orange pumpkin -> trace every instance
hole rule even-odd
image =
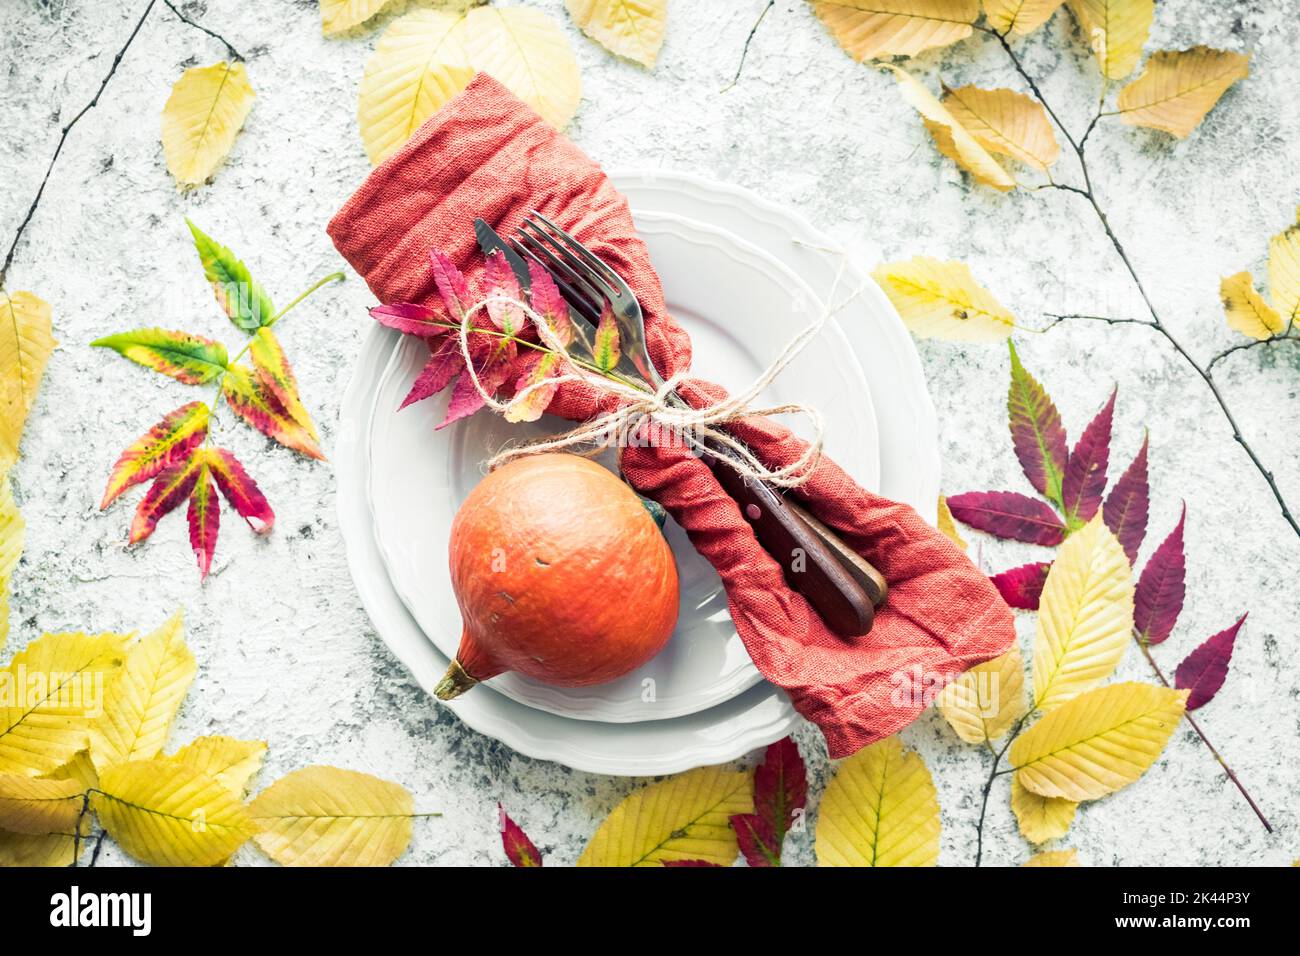
[[[451,580],[463,618],[463,635],[456,658],[434,693],[443,700],[458,696],[477,683],[509,670],[557,686],[581,686],[609,682],[635,669],[656,655],[670,639],[678,613],[678,577],[672,552],[656,522],[636,494],[613,473],[587,459],[567,454],[543,454],[516,459],[492,472],[467,497],[454,519],[450,539]]]

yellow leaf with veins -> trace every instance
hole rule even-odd
[[[242,62],[227,63],[223,61],[211,66],[188,68],[173,87],[162,113],[162,141],[167,168],[181,185],[198,185],[208,179],[228,154],[252,106],[255,95]]]
[[[717,767],[703,767],[683,773],[636,791],[622,801],[596,831],[578,861],[578,866],[605,867],[661,866],[666,862],[681,860],[704,860],[725,867],[733,863],[738,853],[737,837],[729,821],[733,815],[753,812],[752,773],[731,771]]]
[[[389,0],[320,0],[320,10],[322,25],[322,30],[325,35],[332,35],[344,32],[370,19],[382,10]]]
[[[942,261],[918,255],[910,260],[881,264],[871,274],[889,298],[910,330],[918,336],[970,342],[1003,340],[1009,336],[1015,324],[1015,317],[973,278],[968,266],[958,261]]]
[[[237,797],[242,799],[252,778],[260,768],[267,746],[266,741],[244,741],[225,736],[216,735],[197,738],[166,759],[190,766],[216,779]]]
[[[1188,692],[1135,681],[1104,686],[1081,694],[1052,711],[1015,739],[1008,754],[1023,787],[1042,796],[1078,801],[1097,799],[1132,783],[1154,763],[1184,714]]]
[[[891,65],[887,67],[894,73],[904,99],[920,113],[939,150],[973,175],[977,181],[1002,191],[1008,191],[1015,188],[1016,182],[985,148],[922,83],[900,68]]]
[[[1257,340],[1265,340],[1282,331],[1285,324],[1276,310],[1272,308],[1257,291],[1250,273],[1243,271],[1221,280],[1221,299],[1229,327]]]
[[[0,473],[7,472],[17,459],[19,443],[49,357],[56,344],[51,332],[51,306],[30,292],[20,291],[10,295],[0,290]]]
[[[1028,790],[1020,781],[1018,774],[1014,774],[1012,779],[1010,803],[1022,834],[1029,842],[1037,844],[1061,837],[1068,831],[1076,815],[1078,802],[1058,797],[1045,797]]]
[[[1124,550],[1099,513],[1086,525],[1071,535],[1061,549],[1048,574],[1040,600],[1033,651],[1033,696],[1035,709],[1049,710],[1101,682],[1114,671],[1130,641],[1133,625],[1133,586],[1130,566]]]
[[[366,66],[359,97],[358,118],[362,139],[371,162],[377,165],[401,147],[428,118],[467,85],[477,72],[488,72],[553,125],[563,128],[576,112],[580,99],[580,77],[568,40],[554,20],[539,10],[517,7],[476,7],[463,14],[420,8],[394,21],[382,36]]]
[[[1024,867],[1079,867],[1077,849],[1071,849],[1056,851],[1047,851],[1037,854],[1021,865]]]
[[[565,0],[567,8],[575,23],[588,35],[614,53],[637,62],[648,68],[653,68],[664,39],[667,14],[667,0]]]
[[[1110,79],[1122,79],[1130,74],[1139,60],[1154,17],[1154,0],[1068,0],[1068,4],[1098,62],[1104,76]]]
[[[979,13],[979,0],[809,0],[814,11],[844,50],[859,61],[889,56],[913,56],[927,49],[946,46],[969,37]]]
[[[35,779],[25,775],[0,773],[0,830],[35,835],[62,833],[73,834],[80,822],[85,835],[87,822],[83,816],[84,797],[79,783],[72,780]]]
[[[966,550],[968,546],[958,531],[956,524],[947,502],[946,496],[940,495],[938,499],[937,524],[938,529],[961,549]]]
[[[1044,107],[1031,97],[1006,89],[984,90],[971,85],[955,89],[946,89],[940,101],[953,117],[988,152],[1007,156],[1046,172],[1059,156],[1060,149]]]
[[[1270,240],[1268,270],[1271,302],[1279,312],[1285,324],[1290,324],[1300,317],[1300,225],[1293,225]]]
[[[820,866],[937,866],[939,852],[940,818],[936,792],[929,772],[916,752],[904,752],[900,739],[895,735],[870,745],[842,762],[826,789],[819,808],[815,839],[816,855]]]
[[[1123,123],[1158,129],[1180,138],[1186,137],[1215,105],[1226,90],[1249,73],[1249,56],[1200,46],[1182,51],[1159,51],[1152,54],[1141,75],[1122,90],[1117,101],[1117,109]]]
[[[962,741],[978,744],[997,739],[1006,733],[1026,711],[1024,684],[1024,663],[1018,647],[1014,646],[1007,653],[969,669],[946,686],[935,701],[940,711]]]
[[[983,0],[984,11],[990,26],[997,31],[1004,34],[1010,31],[1022,36],[1029,34],[1048,21],[1056,10],[1063,4],[1064,0]]]

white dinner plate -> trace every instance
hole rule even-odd
[[[783,692],[763,682],[732,699],[702,712],[673,719],[617,724],[562,718],[521,705],[484,686],[451,705],[465,724],[525,755],[558,762],[582,771],[629,776],[664,774],[729,761],[786,735],[798,719]],[[879,413],[881,493],[911,504],[933,519],[939,476],[935,419],[916,353],[896,313],[860,267],[851,263],[848,272],[854,285],[867,283],[863,299],[840,317],[842,327],[862,359]],[[373,519],[367,504],[368,468],[366,430],[379,378],[392,352],[393,334],[375,324],[366,335],[342,407],[335,458],[339,484],[339,520],[350,569],[360,597],[379,636],[429,694],[449,662],[417,626],[389,582],[373,539]],[[636,209],[679,214],[724,227],[786,262],[824,298],[843,262],[830,241],[796,213],[770,203],[745,190],[682,174],[652,171],[611,176]]]
[[[392,585],[418,624],[446,656],[455,655],[462,625],[448,570],[447,543],[456,509],[483,476],[483,462],[504,446],[568,428],[572,424],[552,417],[524,428],[485,411],[437,433],[448,403],[447,394],[398,410],[429,356],[422,339],[399,338],[377,391],[370,428],[370,499],[376,539]],[[811,288],[779,261],[727,232],[669,213],[637,212],[634,219],[662,282],[670,313],[692,334],[693,373],[735,391],[753,381],[803,327],[821,315],[824,304]],[[741,693],[761,680],[732,624],[720,579],[674,522],[665,529],[676,557],[681,585],[678,623],[670,644],[652,660],[619,680],[592,687],[559,688],[512,673],[493,678],[490,686],[509,698],[561,716],[616,722],[667,719],[701,711]],[[877,487],[879,464],[875,416],[862,366],[833,318],[760,397],[760,404],[802,402],[823,411],[827,452],[867,487]],[[808,433],[807,422],[792,416],[790,426]],[[613,454],[603,459],[610,468],[618,468]],[[632,610],[637,596],[627,595]]]

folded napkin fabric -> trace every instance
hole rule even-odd
[[[884,574],[891,588],[868,636],[847,641],[829,631],[756,540],[748,523],[704,463],[673,442],[623,449],[622,472],[639,491],[663,504],[724,581],[732,617],[751,658],[767,680],[787,690],[796,709],[823,731],[831,757],[843,757],[910,724],[931,701],[937,689],[964,670],[1007,651],[1015,637],[1012,614],[991,583],[950,540],[928,524],[910,507],[872,494],[826,457],[798,493],[813,513]],[[596,163],[491,77],[481,73],[368,178],[330,223],[327,232],[382,303],[434,301],[437,297],[428,252],[438,247],[463,267],[479,256],[472,221],[481,216],[505,234],[534,208],[578,238],[627,280],[643,308],[651,357],[665,377],[690,368],[690,339],[667,313],[661,285],[624,201]],[[752,417],[728,426],[770,468],[795,462],[804,446],[799,438],[773,420]],[[563,385],[547,410],[580,421],[608,408],[610,398],[579,382]],[[726,393],[711,383],[687,378],[679,390],[696,407],[719,400]]]

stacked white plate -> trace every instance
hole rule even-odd
[[[933,518],[939,479],[935,418],[914,347],[895,311],[872,281],[801,217],[747,191],[682,174],[634,170],[610,176],[629,203],[662,281],[671,314],[692,334],[695,373],[736,390],[754,379],[798,331],[833,306],[839,307],[823,331],[775,381],[761,400],[765,403],[799,402],[819,408],[825,417],[827,450],[862,483]],[[438,682],[460,642],[460,620],[447,569],[447,534],[457,507],[482,475],[482,462],[505,444],[565,426],[547,418],[530,426],[511,425],[485,412],[435,434],[446,407],[446,395],[397,410],[428,354],[423,343],[375,325],[367,334],[343,404],[336,457],[341,525],[353,578],[377,632],[427,692]],[[508,673],[448,704],[469,725],[525,754],[589,771],[622,775],[653,775],[724,762],[785,736],[798,718],[783,692],[762,680],[732,626],[719,578],[670,519],[666,532],[677,559],[682,586],[679,626],[667,648],[647,665],[617,682],[590,688],[554,688]]]

